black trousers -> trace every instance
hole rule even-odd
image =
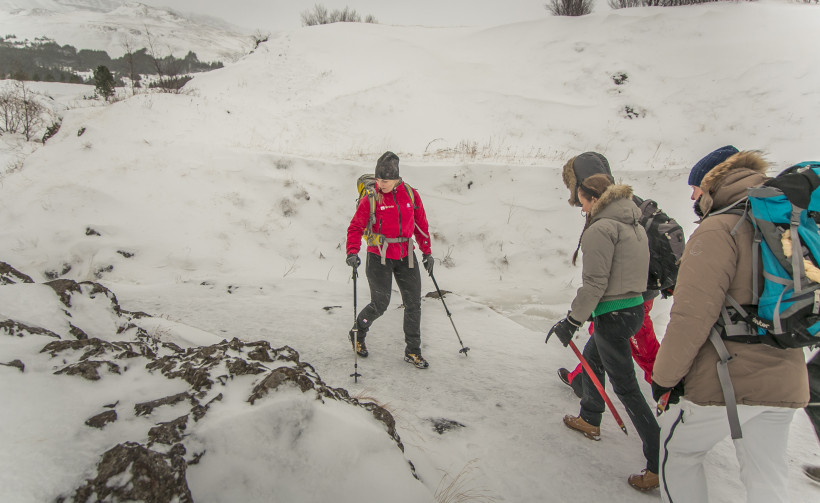
[[[409,268],[408,257],[398,260],[386,258],[385,265],[381,265],[381,257],[372,253],[366,253],[366,274],[371,294],[371,302],[361,310],[357,317],[357,322],[359,330],[359,339],[364,338],[372,323],[385,312],[390,302],[392,286],[392,278],[395,277],[402,299],[405,308],[403,328],[405,337],[405,354],[420,354],[421,282],[420,270],[421,264],[413,257],[413,268]]]
[[[808,362],[807,367],[809,377],[810,403],[820,403],[820,353],[818,353]],[[820,440],[820,406],[807,406],[805,410],[814,428],[818,439]]]
[[[594,332],[584,349],[583,354],[589,365],[603,386],[605,385],[604,372],[608,375],[614,391],[625,408],[643,444],[643,452],[647,462],[646,468],[656,474],[659,473],[659,447],[660,427],[638,385],[631,354],[629,340],[640,328],[643,322],[644,314],[643,305],[611,312],[595,317],[594,322]],[[580,416],[589,424],[599,427],[606,403],[585,371],[583,375],[583,393]]]

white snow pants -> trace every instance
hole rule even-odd
[[[682,399],[679,405],[670,407],[660,419],[661,432],[660,471],[661,494],[664,502],[671,503],[708,502],[707,483],[703,463],[708,452],[720,441],[729,436],[729,425],[725,406],[701,406]],[[746,501],[750,503],[788,503],[788,464],[786,455],[788,434],[795,409],[779,407],[737,405],[743,438],[733,441],[740,468],[740,477],[746,489]]]

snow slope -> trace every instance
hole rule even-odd
[[[393,413],[405,450],[390,452],[373,423],[340,406],[323,407],[300,429],[273,404],[251,411],[236,397],[214,405],[211,425],[230,415],[231,428],[191,424],[189,452],[206,443],[229,462],[208,460],[188,468],[188,481],[196,501],[259,500],[278,489],[307,500],[385,501],[365,488],[375,480],[388,481],[422,501],[461,472],[464,489],[497,501],[648,500],[659,496],[634,493],[625,477],[643,468],[637,435],[623,436],[609,415],[603,420],[603,441],[594,444],[564,428],[560,417],[578,410],[577,398],[554,375],[559,366],[573,366],[574,356],[558,344],[543,345],[544,331],[567,310],[581,275],[568,261],[584,223],[577,209],[569,207],[559,172],[568,157],[590,149],[606,154],[618,178],[657,200],[691,232],[694,227],[685,179],[690,165],[711,149],[726,144],[766,151],[775,171],[818,155],[814,134],[820,114],[820,74],[809,53],[820,10],[807,5],[719,4],[671,9],[631,9],[494,27],[441,29],[339,24],[283,32],[234,65],[195,77],[185,95],[142,94],[108,106],[67,111],[60,133],[14,169],[1,173],[0,258],[41,283],[52,277],[99,282],[115,293],[123,309],[155,315],[138,323],[157,339],[187,346],[211,345],[225,338],[292,346],[328,385],[375,399]],[[352,381],[353,359],[345,339],[353,314],[351,271],[344,264],[344,234],[355,205],[354,180],[387,148],[399,153],[403,177],[419,190],[430,218],[437,278],[470,356],[464,358],[440,300],[423,299],[423,350],[432,367],[423,373],[402,362],[399,297],[370,333],[370,358],[358,360],[361,379]],[[77,384],[79,392],[48,371],[60,363],[39,352],[40,341],[4,339],[0,361],[31,361],[31,372],[1,367],[0,399],[16,405],[0,412],[0,423],[26,424],[33,437],[3,430],[2,483],[15,482],[20,501],[37,501],[69,492],[94,474],[95,456],[128,435],[140,442],[147,419],[123,416],[121,426],[92,435],[81,423],[120,389],[142,390],[159,377],[138,368],[97,385]],[[816,440],[803,411],[797,411],[789,442],[791,500],[813,502],[819,489],[800,473],[802,463],[820,463]],[[42,297],[43,286],[4,286],[0,314],[66,330],[59,305]],[[34,478],[32,442],[51,442],[58,415],[43,410],[70,410],[64,425],[70,444],[53,443],[51,452],[80,449],[86,454],[70,465],[53,458],[47,467],[60,477],[45,487]],[[712,501],[744,501],[731,444],[727,441],[708,457]],[[287,451],[325,469],[330,485],[319,484]],[[652,315],[660,336],[668,319],[669,301],[659,301]],[[432,426],[441,417],[465,425],[439,435]],[[371,447],[388,460],[352,475],[348,471],[375,459]],[[358,278],[358,308],[368,301],[366,280]],[[76,393],[100,393],[100,398],[85,407]],[[276,467],[288,468],[291,478],[267,480]],[[420,481],[410,478],[404,459],[412,462]],[[36,393],[45,398],[32,406],[25,397]],[[334,432],[340,423],[351,427],[343,436]],[[423,292],[434,290],[431,281],[423,279]]]
[[[168,8],[154,7],[139,3],[112,0],[94,1],[27,0],[23,2],[16,0],[3,0],[0,4],[0,31],[5,35],[15,34],[18,40],[33,39],[46,36],[61,45],[69,44],[78,49],[104,50],[113,58],[123,56],[126,42],[133,50],[148,46],[149,33],[158,55],[162,56],[170,54],[182,59],[189,51],[195,52],[200,61],[233,61],[246,54],[253,48],[253,41],[247,31],[214,18],[186,15]]]

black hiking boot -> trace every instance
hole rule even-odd
[[[583,395],[582,382],[578,376],[570,382],[569,377],[570,372],[565,368],[559,368],[557,372],[560,380],[565,384],[571,387],[574,393],[578,398],[582,398]]]
[[[365,359],[369,354],[365,342],[364,336],[359,335],[356,339],[354,346],[354,348],[357,354]],[[353,345],[354,337],[354,330],[351,329],[349,333],[349,339]]]
[[[564,368],[559,368],[557,372],[560,380],[567,386],[571,386],[569,379],[569,373],[568,369]]]
[[[406,353],[403,361],[411,363],[417,368],[422,369],[427,369],[429,366],[428,362],[424,359],[420,353]]]

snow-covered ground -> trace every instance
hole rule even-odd
[[[766,151],[775,172],[798,161],[820,158],[815,138],[820,114],[820,70],[813,55],[820,8],[804,5],[747,3],[606,11],[579,18],[557,18],[486,28],[432,28],[339,24],[282,32],[247,57],[223,69],[194,77],[184,95],[142,94],[108,106],[80,106],[66,112],[60,133],[30,155],[6,134],[0,173],[0,258],[34,280],[0,287],[0,318],[46,329],[70,341],[77,329],[102,340],[139,342],[170,358],[162,342],[193,349],[233,339],[294,348],[328,387],[344,388],[361,402],[375,400],[392,413],[404,452],[369,412],[342,400],[317,400],[317,392],[283,391],[251,404],[246,400],[267,373],[223,379],[213,370],[214,385],[196,398],[209,412],[184,428],[188,483],[195,501],[271,501],[380,501],[428,501],[452,479],[478,501],[650,501],[659,493],[638,494],[626,484],[626,477],[644,467],[637,435],[624,436],[608,414],[602,422],[602,442],[590,442],[561,424],[562,415],[578,411],[578,400],[554,373],[559,366],[574,367],[574,355],[556,343],[543,345],[546,329],[566,312],[581,275],[568,261],[584,223],[578,209],[568,206],[560,168],[570,156],[592,149],[606,154],[617,177],[658,202],[690,232],[695,228],[685,179],[692,163],[719,145]],[[7,501],[42,501],[69,494],[95,475],[99,456],[120,442],[147,442],[149,428],[193,411],[188,402],[162,406],[149,415],[137,415],[134,405],[192,390],[186,381],[164,378],[145,355],[117,360],[119,373],[104,365],[97,381],[52,372],[83,362],[76,347],[39,352],[54,336],[0,337],[0,364],[20,359],[26,370],[0,365],[0,483]],[[355,180],[388,148],[400,155],[402,177],[420,191],[430,219],[437,279],[469,356],[464,356],[440,300],[423,299],[422,348],[432,367],[422,372],[404,363],[399,294],[367,338],[371,357],[358,360],[359,382],[351,377],[354,361],[345,337],[353,319],[353,284],[344,261],[344,235],[355,204]],[[817,441],[804,413],[797,411],[789,440],[791,500],[816,501],[820,488],[801,474],[803,463],[820,464]],[[708,457],[711,501],[744,501],[732,445],[727,439]],[[54,278],[98,282],[115,294],[123,313],[89,286],[71,296],[68,307],[45,281]],[[64,104],[90,92],[89,87],[31,84]],[[99,430],[84,425],[87,418],[115,409],[119,420]],[[670,301],[658,301],[652,315],[660,337],[667,322]],[[369,300],[364,277],[357,280],[359,309]],[[248,347],[218,350],[231,358],[248,357]],[[439,435],[433,427],[444,419],[462,424]],[[423,292],[435,290],[425,277]]]

